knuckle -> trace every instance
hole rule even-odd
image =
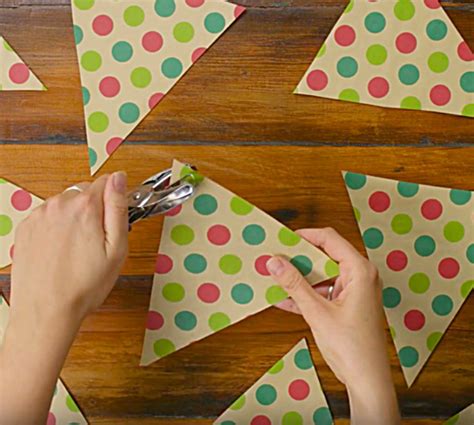
[[[372,262],[368,261],[367,264],[367,273],[370,280],[370,281],[376,283],[374,284],[378,284],[380,279],[379,278],[379,272],[377,268]]]
[[[289,292],[294,292],[298,290],[301,286],[301,277],[296,273],[298,272],[291,272],[287,277],[287,278],[284,283],[284,285],[285,289]]]
[[[329,236],[332,236],[337,234],[337,231],[332,227],[326,227],[322,229],[325,234]]]
[[[88,193],[82,193],[77,196],[77,201],[80,213],[89,213],[95,211],[96,208],[95,201],[92,195]]]

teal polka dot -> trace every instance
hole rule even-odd
[[[384,289],[382,293],[383,297],[383,305],[387,308],[393,308],[397,307],[400,303],[401,299],[401,295],[399,290],[393,287],[388,287]]]
[[[419,358],[419,354],[417,350],[413,347],[409,346],[405,346],[400,350],[398,354],[400,359],[400,362],[403,367],[409,368],[415,366],[418,362]]]
[[[187,256],[184,261],[184,266],[187,271],[194,274],[198,274],[203,272],[206,270],[207,266],[207,262],[204,256],[200,254],[195,254],[195,253]]]
[[[217,210],[218,206],[217,200],[214,196],[207,194],[202,194],[194,199],[193,206],[194,208],[199,214],[207,216],[213,214]]]
[[[74,25],[73,27],[73,31],[74,35],[75,44],[78,45],[82,42],[84,35],[82,29],[78,25]]]
[[[119,116],[122,121],[123,122],[129,124],[136,122],[139,118],[140,114],[140,111],[137,105],[131,102],[129,102],[122,105],[119,110]]]
[[[93,148],[89,147],[88,150],[89,160],[89,164],[91,168],[94,167],[97,162],[97,154],[96,152]]]
[[[172,16],[176,9],[175,1],[173,0],[156,0],[155,2],[155,6],[154,6],[156,14],[162,17],[168,17]]]
[[[312,271],[313,265],[312,261],[307,257],[303,255],[299,255],[294,257],[290,260],[291,264],[296,267],[303,276],[306,276]]]
[[[409,198],[413,197],[414,196],[418,193],[419,189],[419,185],[414,183],[403,182],[399,182],[397,185],[397,189],[399,193],[402,197]]]
[[[250,245],[258,245],[264,242],[266,237],[266,233],[262,226],[256,224],[246,225],[242,233],[242,236],[245,242]]]
[[[133,54],[133,47],[128,42],[124,41],[120,41],[120,42],[115,43],[112,49],[112,55],[115,60],[122,63],[128,61],[132,58]]]
[[[412,85],[416,83],[419,79],[420,77],[420,73],[418,69],[415,65],[409,64],[407,64],[402,66],[399,70],[399,71],[398,75],[401,82],[406,85]]]
[[[208,14],[205,19],[204,24],[207,31],[214,34],[219,33],[223,31],[225,27],[225,19],[222,14],[221,14],[217,12],[213,12],[213,13]]]
[[[234,285],[231,291],[231,295],[233,300],[237,303],[243,305],[250,303],[253,300],[254,296],[254,292],[250,286],[244,283],[239,283],[235,285]]]
[[[439,19],[435,19],[431,21],[430,21],[426,28],[426,32],[429,38],[434,41],[439,41],[445,38],[447,34],[448,29],[447,26],[444,21],[443,21]]]
[[[358,66],[357,62],[354,58],[347,56],[340,59],[337,64],[337,70],[339,74],[343,77],[348,78],[352,77],[356,74],[358,70]]]
[[[313,417],[313,421],[314,425],[332,425],[333,421],[332,416],[329,410],[329,408],[324,406],[319,408],[314,412]]]
[[[445,316],[449,314],[452,310],[454,305],[452,299],[447,295],[442,294],[435,297],[432,301],[432,308],[434,312],[435,313],[440,316]]]
[[[376,228],[370,228],[363,232],[363,238],[365,246],[370,249],[376,249],[380,247],[383,243],[384,239],[383,233],[378,229]]]
[[[365,175],[349,172],[348,171],[345,175],[344,179],[347,186],[351,189],[356,190],[360,189],[365,186],[367,179]]]
[[[436,246],[436,244],[433,238],[427,235],[423,235],[423,236],[418,237],[415,241],[414,247],[417,254],[423,257],[426,257],[431,255],[435,252]]]
[[[469,202],[472,196],[472,192],[466,190],[452,189],[450,192],[450,200],[455,204],[461,206],[459,205],[464,205]]]
[[[381,13],[377,12],[372,12],[366,16],[364,23],[367,30],[372,33],[379,33],[385,29],[386,23],[385,17]]]
[[[270,405],[274,403],[277,397],[277,392],[275,388],[271,385],[269,384],[263,384],[257,389],[256,394],[256,398],[257,400],[261,405],[266,406]]]
[[[161,68],[163,75],[170,79],[173,79],[179,77],[183,71],[183,66],[180,60],[176,58],[171,57],[163,61]]]
[[[307,370],[311,368],[313,364],[309,350],[306,348],[301,348],[295,355],[294,360],[297,367],[302,370]]]
[[[90,94],[89,90],[85,87],[82,87],[82,88],[83,104],[86,105],[89,103],[90,99]]]
[[[474,243],[467,248],[466,255],[467,258],[470,263],[474,263]]]
[[[466,72],[461,76],[460,81],[460,85],[463,90],[467,93],[474,93],[474,71],[468,71],[470,72]]]
[[[226,420],[222,422],[221,421],[219,425],[237,425],[234,421]]]
[[[182,330],[184,331],[188,331],[192,330],[196,327],[197,323],[197,319],[196,317],[192,312],[188,311],[182,311],[177,314],[176,315],[174,320],[177,327]]]

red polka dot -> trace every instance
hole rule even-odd
[[[14,256],[14,246],[13,244],[10,248],[9,254],[11,259],[13,260]]]
[[[25,211],[30,208],[32,203],[32,199],[31,195],[27,192],[23,190],[19,190],[15,191],[11,197],[11,203],[13,207],[14,208],[19,211]]]
[[[241,6],[242,5],[237,5],[237,6],[234,10],[234,17],[237,18],[246,10],[245,7]]]
[[[467,61],[473,61],[474,59],[474,55],[467,43],[468,42],[462,41],[458,46],[457,51],[458,55],[462,60]]]
[[[450,100],[451,98],[451,93],[448,87],[444,85],[440,84],[433,87],[430,92],[430,98],[432,103],[438,106],[443,106],[447,104]]]
[[[230,241],[231,235],[230,230],[226,226],[222,225],[214,225],[209,228],[207,234],[208,239],[212,244],[217,245],[224,245]]]
[[[110,155],[120,146],[123,141],[123,139],[119,137],[114,137],[109,140],[106,145],[106,152]]]
[[[158,254],[155,269],[156,273],[161,274],[165,274],[169,272],[170,272],[173,267],[173,263],[172,259],[168,256],[163,254]]]
[[[440,7],[441,7],[439,0],[424,0],[425,5],[429,8],[432,9],[436,9]]]
[[[113,21],[112,20],[109,16],[105,15],[99,15],[93,20],[92,27],[95,33],[101,36],[105,36],[111,33],[113,29],[114,25]]]
[[[29,69],[25,64],[21,63],[17,63],[17,64],[12,65],[9,71],[9,77],[12,82],[16,84],[22,84],[26,82],[29,78],[30,74],[30,70]]]
[[[99,85],[99,89],[102,95],[108,98],[110,98],[114,97],[120,92],[121,86],[119,81],[116,77],[109,76],[102,79]]]
[[[159,313],[155,311],[149,311],[147,315],[147,321],[146,325],[147,329],[153,330],[157,330],[161,329],[164,323],[164,319],[162,315]]]
[[[368,90],[370,95],[376,98],[382,98],[384,97],[388,94],[389,90],[389,84],[387,80],[385,78],[381,77],[376,77],[371,80],[370,81],[368,85]]]
[[[377,192],[372,193],[370,197],[368,202],[371,209],[376,212],[383,212],[387,210],[390,206],[391,203],[390,198],[387,193],[381,191],[377,191]]]
[[[460,270],[460,266],[458,262],[453,258],[443,258],[445,259],[441,260],[438,266],[438,271],[440,275],[444,278],[449,279],[451,279],[457,276]]]
[[[186,0],[186,4],[191,7],[199,7],[203,5],[204,4],[204,0]]]
[[[48,413],[47,421],[46,425],[56,425],[56,420],[55,415],[51,412]]]
[[[192,54],[192,61],[193,63],[197,62],[200,57],[205,53],[207,49],[203,47],[202,47],[195,49]]]
[[[313,70],[308,74],[307,79],[307,84],[310,89],[317,91],[323,90],[327,86],[328,82],[328,77],[327,75],[324,71],[320,70]]]
[[[310,388],[308,384],[305,380],[301,379],[296,379],[298,380],[295,380],[289,385],[288,390],[290,397],[297,401],[303,400],[307,398],[310,392]]]
[[[442,205],[438,200],[434,199],[429,199],[425,201],[424,201],[421,207],[421,213],[424,218],[430,220],[434,220],[440,217],[443,211],[443,209]]]
[[[262,415],[257,415],[259,416],[256,416],[251,420],[250,425],[272,425],[272,423],[270,419],[266,416]]]
[[[407,256],[406,255],[403,251],[397,250],[393,250],[395,251],[390,252],[387,257],[386,259],[386,263],[389,268],[394,271],[399,271],[403,270],[407,266],[408,260]]]
[[[261,275],[265,276],[269,276],[270,274],[266,266],[267,262],[272,258],[270,255],[263,255],[259,257],[258,257],[255,262],[255,268],[257,272]]]
[[[402,53],[407,54],[411,53],[416,49],[417,45],[417,39],[412,33],[406,32],[399,34],[396,39],[396,46],[398,50]]]
[[[181,212],[182,208],[182,205],[178,205],[166,213],[165,212],[165,216],[172,217],[177,215]]]
[[[406,328],[407,328],[412,331],[416,331],[422,329],[425,324],[425,317],[423,313],[420,311],[415,309],[407,312],[404,317],[404,321]]]
[[[341,46],[349,46],[355,41],[356,35],[354,30],[351,26],[347,25],[342,25],[336,29],[335,34],[335,42]]]
[[[148,103],[148,104],[151,110],[153,108],[164,98],[164,94],[162,93],[155,93],[149,98]]]
[[[145,33],[143,37],[142,38],[142,45],[145,50],[151,53],[154,53],[158,51],[162,48],[163,44],[163,38],[160,33],[159,33],[155,31],[150,31],[146,33]]]
[[[201,285],[200,285],[197,291],[198,298],[202,301],[206,303],[213,303],[217,301],[219,299],[220,295],[220,291],[217,285],[216,285],[212,283],[205,283]]]

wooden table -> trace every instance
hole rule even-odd
[[[363,247],[339,171],[344,169],[415,182],[474,190],[474,135],[472,119],[439,114],[386,109],[291,94],[293,90],[344,7],[345,0],[242,0],[248,11],[192,69],[145,120],[100,172],[128,171],[132,185],[170,164],[174,157],[197,165],[205,174],[261,207],[292,228],[333,225],[363,252]],[[131,235],[130,256],[119,282],[104,306],[85,322],[69,356],[62,376],[92,424],[175,425],[208,424],[304,335],[310,339],[313,357],[337,424],[348,424],[348,407],[344,389],[325,364],[301,318],[272,308],[143,369],[138,364],[162,220],[158,217],[138,225]],[[79,78],[72,33],[69,0],[2,0],[0,7],[0,29],[49,88],[47,93],[0,93],[0,174],[45,198],[78,181],[89,179]],[[474,391],[473,353],[474,299],[469,298],[412,388],[407,390],[392,343],[389,348],[392,369],[406,423],[437,424],[471,402]],[[466,0],[443,2],[446,10],[470,45],[474,46],[474,2]],[[0,276],[0,287],[8,297],[10,288],[8,268]]]

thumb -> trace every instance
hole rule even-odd
[[[110,176],[106,184],[104,195],[104,225],[106,244],[106,251],[109,256],[121,259],[126,253],[128,245],[128,202],[126,193],[127,191],[127,175],[123,172],[116,172]]]

